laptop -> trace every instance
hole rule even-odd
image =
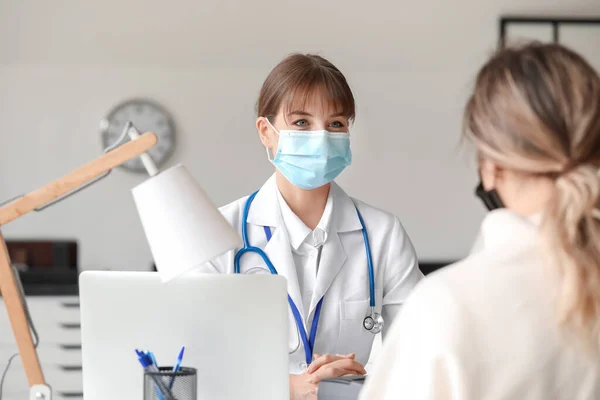
[[[173,366],[182,345],[186,348],[182,366],[197,368],[197,399],[281,400],[289,398],[287,284],[284,277],[269,275],[246,275],[202,274],[187,276],[162,284],[157,272],[94,272],[88,271],[80,274],[83,386],[85,400],[127,400],[143,398],[143,371],[134,349],[153,351],[160,366]]]

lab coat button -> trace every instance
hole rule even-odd
[[[319,248],[324,245],[324,243],[326,240],[326,234],[322,229],[318,228],[313,231],[313,245],[315,248]]]
[[[301,362],[300,364],[299,362],[299,366],[302,371],[306,370],[308,366],[305,362]]]

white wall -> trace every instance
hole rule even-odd
[[[353,134],[354,165],[338,180],[349,193],[401,217],[422,259],[452,259],[463,256],[468,250],[484,210],[472,194],[476,178],[470,154],[459,150],[461,111],[474,74],[493,48],[498,35],[498,17],[502,14],[532,13],[563,15],[600,15],[599,0],[532,0],[376,1],[320,0],[296,1],[268,0],[146,1],[140,2],[109,0],[95,2],[0,0],[0,199],[27,192],[101,154],[99,121],[114,104],[132,96],[145,96],[159,101],[173,113],[178,130],[178,146],[172,160],[185,163],[218,204],[225,204],[259,187],[272,171],[254,131],[254,104],[259,87],[272,66],[291,51],[318,52],[331,59],[348,76],[358,102],[357,122]],[[39,237],[78,238],[81,248],[82,268],[147,269],[151,259],[129,190],[144,178],[117,170],[109,179],[42,213],[28,216],[3,228],[7,237]]]

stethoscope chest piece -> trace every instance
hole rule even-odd
[[[383,318],[380,314],[375,312],[373,308],[371,308],[371,312],[363,321],[363,326],[365,329],[373,334],[377,334],[381,332],[384,322]]]

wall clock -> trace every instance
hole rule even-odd
[[[131,121],[140,133],[151,131],[155,133],[158,137],[158,143],[148,152],[158,167],[160,168],[172,153],[175,145],[175,129],[173,121],[169,113],[160,105],[153,101],[145,99],[132,99],[123,102],[114,107],[101,122],[101,127],[102,143],[105,148],[115,143],[121,135],[126,123]],[[145,172],[145,169],[139,157],[122,164],[121,167],[132,172]]]

